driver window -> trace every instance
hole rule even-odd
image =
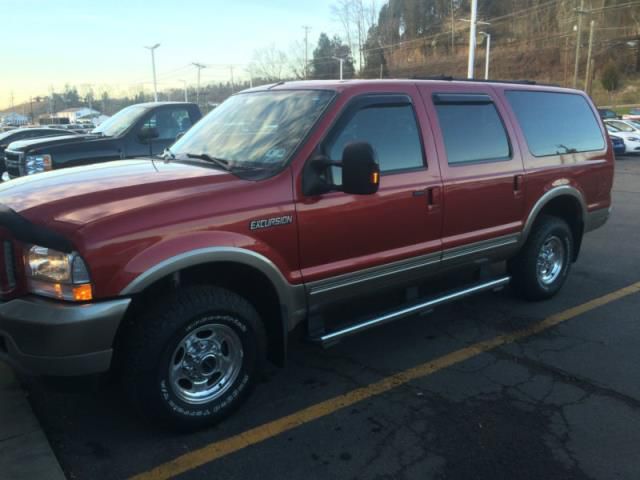
[[[143,127],[156,128],[159,135],[158,140],[174,141],[179,133],[184,132],[191,126],[190,118],[187,109],[161,109],[155,113],[144,123]]]
[[[425,167],[418,128],[412,105],[375,105],[357,111],[327,147],[326,151],[329,159],[340,162],[345,145],[355,142],[366,142],[372,145],[382,173],[387,173]],[[332,167],[333,182],[337,185],[341,185],[341,167]]]

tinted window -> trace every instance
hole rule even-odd
[[[346,145],[355,142],[367,142],[372,145],[382,172],[386,172],[424,167],[420,138],[412,105],[392,106],[384,106],[380,105],[364,108],[356,112],[347,122],[327,148],[327,154],[331,160],[341,161],[343,151]],[[341,184],[341,168],[333,168],[333,179],[336,184]]]
[[[493,103],[441,103],[436,105],[438,117],[445,145],[448,163],[452,165],[473,162],[510,159],[510,146],[504,126]],[[448,95],[452,99],[455,95]]]
[[[603,137],[595,117],[584,97],[574,94],[539,92],[510,91],[505,94],[518,119],[527,141],[529,149],[534,156],[542,156],[590,151],[603,149],[605,145]]]

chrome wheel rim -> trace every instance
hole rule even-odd
[[[562,271],[565,259],[565,248],[564,244],[560,238],[556,236],[551,236],[545,240],[538,254],[537,261],[537,273],[538,279],[541,284],[546,286],[551,284],[558,278]]]
[[[212,323],[200,326],[187,334],[178,344],[170,358],[169,371],[170,384],[174,393],[183,401],[190,404],[201,404],[210,402],[222,396],[230,387],[239,375],[243,360],[243,352],[242,343],[236,332],[231,328],[225,325]]]

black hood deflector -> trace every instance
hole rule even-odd
[[[23,242],[41,246],[67,253],[73,252],[73,245],[66,237],[54,231],[42,226],[34,224],[5,205],[0,204],[0,225],[10,231],[15,238]]]

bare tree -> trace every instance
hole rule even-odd
[[[288,59],[288,67],[291,74],[297,79],[305,79],[305,46],[303,41],[295,41],[290,44]]]
[[[345,42],[349,47],[354,56],[357,56],[357,65],[359,70],[364,69],[364,48],[369,30],[375,23],[377,12],[376,0],[371,0],[367,3],[366,0],[337,0],[337,2],[331,6],[331,12],[334,19],[340,24]]]
[[[249,67],[252,75],[258,77],[271,81],[278,81],[282,79],[286,72],[287,68],[287,56],[283,51],[278,50],[273,43],[272,45],[254,51]]]

